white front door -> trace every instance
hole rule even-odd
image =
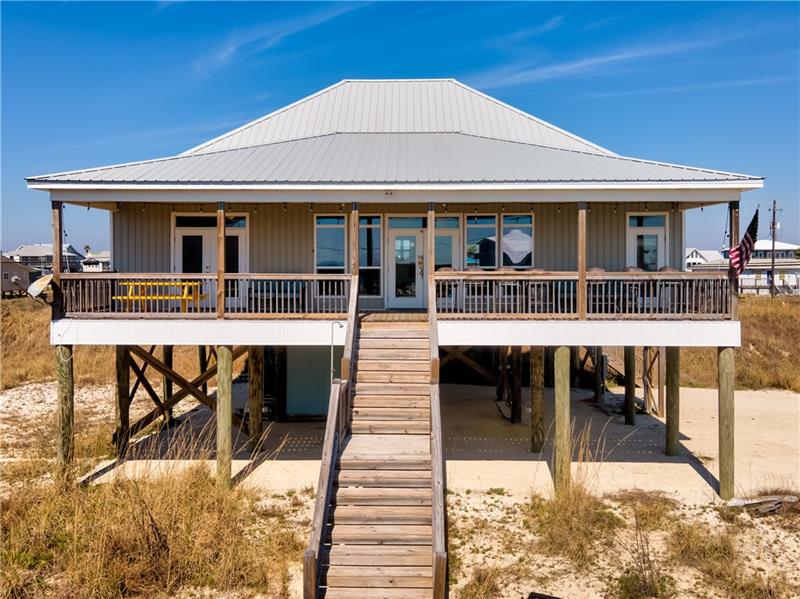
[[[388,308],[423,308],[425,304],[425,263],[424,259],[425,237],[425,231],[413,229],[388,229]]]
[[[628,229],[627,250],[627,265],[635,266],[645,271],[654,272],[666,265],[665,229],[660,227],[639,227]]]
[[[216,273],[217,265],[216,229],[201,227],[180,227],[175,229],[173,273]],[[247,272],[247,230],[230,228],[226,230],[225,249],[226,273],[240,273]],[[247,290],[246,281],[229,282],[226,288],[226,308],[242,304],[239,298],[246,297]],[[201,303],[206,308],[213,307],[215,298],[216,281],[210,281],[204,288],[204,298]]]

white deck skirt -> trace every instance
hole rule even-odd
[[[740,346],[740,323],[732,321],[522,321],[440,321],[438,325],[439,344],[443,346],[499,346],[503,345],[582,346],[668,346],[688,347]],[[154,320],[135,319],[121,320],[63,319],[51,324],[51,344],[82,345],[232,345],[329,346],[333,337],[333,345],[345,345],[346,322],[333,320]]]
[[[485,321],[440,321],[438,325],[439,345],[444,346],[499,346],[503,345],[572,346],[619,346],[739,347],[741,343],[740,334],[740,323],[736,321],[562,321]]]
[[[50,344],[85,345],[228,345],[329,346],[333,337],[333,344],[343,346],[345,342],[346,320],[204,320],[190,319],[184,320],[170,319],[156,320],[134,319],[63,319],[51,323]]]

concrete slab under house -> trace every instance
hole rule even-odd
[[[54,294],[51,340],[59,357],[59,460],[69,462],[73,452],[73,382],[71,356],[75,345],[111,344],[117,347],[117,468],[136,453],[130,437],[160,419],[170,420],[172,406],[190,396],[215,414],[215,463],[220,486],[247,475],[239,459],[256,464],[268,453],[262,437],[270,420],[286,431],[315,429],[321,436],[319,458],[311,458],[318,490],[311,536],[304,558],[304,597],[352,597],[354,587],[389,588],[403,571],[402,597],[443,597],[446,586],[446,461],[441,432],[472,412],[458,413],[458,396],[447,392],[445,412],[440,407],[440,383],[497,385],[498,419],[530,420],[529,451],[558,492],[571,484],[575,447],[572,429],[576,383],[588,380],[592,402],[604,402],[606,372],[615,371],[625,380],[624,411],[627,426],[656,414],[666,419],[662,450],[668,457],[681,453],[679,371],[680,347],[718,347],[719,480],[703,483],[726,500],[734,495],[734,359],[740,340],[736,277],[729,269],[685,271],[685,214],[704,206],[727,204],[730,239],[739,239],[739,194],[764,185],[759,177],[621,156],[449,78],[424,80],[345,80],[180,154],[157,159],[29,177],[27,186],[48,192],[52,203]],[[108,210],[112,233],[111,272],[65,273],[62,207],[67,204]],[[197,346],[201,374],[192,378],[173,369],[173,346]],[[233,361],[247,357],[247,397],[235,405],[232,381]],[[152,411],[134,424],[128,418],[131,399],[140,385],[154,402]],[[160,396],[147,380],[154,375],[166,381]],[[529,396],[522,400],[523,378],[529,381]],[[218,381],[215,394],[206,389],[212,377]],[[304,464],[298,482],[308,477],[308,459]],[[642,406],[637,405],[636,385],[641,384]],[[380,580],[367,573],[380,566]]]

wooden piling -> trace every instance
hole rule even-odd
[[[130,354],[128,346],[122,345],[116,345],[115,350],[116,384],[115,407],[115,431],[117,458],[123,459],[127,451],[130,435],[130,427],[129,412],[131,400],[130,393]]]
[[[511,394],[511,402],[510,419],[512,423],[520,423],[522,419],[522,347],[517,345],[512,347],[511,358],[511,376],[510,380]]]
[[[74,455],[74,384],[73,349],[72,345],[57,345],[55,349],[57,366],[57,405],[58,409],[57,416],[57,459],[58,467],[62,471],[72,462]]]
[[[162,401],[164,405],[168,405],[173,395],[173,386],[172,379],[164,375],[162,381],[162,393],[163,397]],[[172,370],[174,361],[174,353],[172,345],[165,345],[163,348],[163,363]],[[172,408],[169,408],[164,416],[165,422],[172,421]]]
[[[250,440],[252,448],[256,449],[261,438],[262,433],[263,389],[264,346],[251,346],[248,351],[248,396],[249,426]]]
[[[216,347],[217,363],[217,399],[216,403],[217,433],[217,445],[216,449],[217,463],[217,484],[224,488],[231,488],[232,434],[232,347],[221,345]]]
[[[208,366],[208,359],[206,347],[205,345],[199,345],[198,348],[198,365],[199,373],[204,373]],[[202,390],[204,394],[208,394],[208,388],[207,383],[203,383]]]
[[[570,486],[571,476],[571,463],[572,447],[570,413],[570,347],[561,346],[556,349],[554,358],[555,382],[555,429],[554,466],[554,485],[556,493],[566,490]]]
[[[718,384],[719,436],[719,495],[723,500],[731,499],[735,492],[734,463],[735,459],[734,426],[735,349],[731,347],[719,347],[718,352]]]
[[[666,361],[666,431],[665,454],[671,456],[679,455],[680,394],[680,347],[666,347],[665,351]]]
[[[593,348],[593,354],[594,370],[593,374],[594,390],[594,402],[600,402],[603,400],[604,390],[604,384],[602,363],[603,349],[600,345]]]
[[[537,453],[543,450],[545,434],[544,423],[544,347],[540,346],[532,346],[530,349],[530,374],[531,396],[531,451]]]
[[[636,370],[635,347],[627,345],[624,349],[624,363],[625,385],[625,424],[630,425],[635,425],[635,399],[636,377]]]

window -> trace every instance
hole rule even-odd
[[[419,216],[412,216],[408,217],[389,217],[389,229],[424,229],[427,225],[427,218]]]
[[[666,227],[666,215],[662,214],[653,214],[651,215],[633,215],[629,216],[629,225],[631,228],[642,227]]]
[[[363,296],[381,296],[381,258],[382,254],[381,231],[381,216],[361,216],[359,220],[359,294]]]
[[[471,215],[466,217],[465,238],[466,244],[466,267],[495,268],[497,263],[496,240],[496,216],[490,215]]]
[[[217,226],[217,217],[214,215],[203,216],[181,215],[175,217],[175,227],[209,228]],[[225,216],[225,224],[226,228],[246,228],[246,216]]]
[[[517,268],[524,268],[533,266],[533,216],[529,215],[503,215],[502,220],[503,224],[502,233],[502,265]]]
[[[332,274],[341,274],[345,272],[346,241],[345,218],[342,214],[332,216],[317,216],[315,223],[315,263],[316,271]]]

